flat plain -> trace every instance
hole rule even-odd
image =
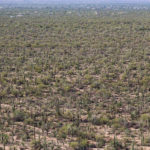
[[[85,7],[81,6],[71,7],[62,7],[58,6],[52,7],[1,7],[0,12],[0,144],[0,149],[13,150],[17,149],[23,150],[27,149],[32,150],[104,150],[149,150],[150,148],[150,19],[150,9],[135,7],[131,8],[120,5],[118,6],[90,6]]]

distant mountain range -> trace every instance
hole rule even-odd
[[[60,3],[69,3],[67,4],[72,3],[150,3],[150,0],[0,0],[0,3],[15,4],[13,3],[24,4],[32,3],[35,4],[47,4],[58,3],[62,4]]]

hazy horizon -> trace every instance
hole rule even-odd
[[[94,3],[92,4],[97,3],[95,4],[100,3],[141,3],[139,4],[144,3],[150,3],[150,0],[74,0],[76,1],[72,0],[0,0],[0,3],[9,4],[32,4],[30,3],[35,4],[51,4],[55,3],[60,4],[66,4],[79,3],[77,4],[84,3]]]

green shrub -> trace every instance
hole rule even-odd
[[[68,92],[71,91],[72,87],[72,86],[68,84],[64,84],[63,86],[63,90],[64,92]]]
[[[87,150],[89,146],[88,140],[86,139],[80,139],[76,142],[72,142],[70,143],[70,147],[71,147],[75,150]]]
[[[5,98],[7,94],[7,90],[1,90],[0,93],[0,99],[4,98],[4,96]]]
[[[35,66],[34,67],[35,72],[40,73],[43,71],[42,67],[37,65]]]
[[[41,141],[37,140],[39,141],[33,140],[31,143],[33,149],[36,150],[41,150],[43,147]]]
[[[95,139],[95,134],[92,132],[78,131],[78,135],[80,138],[85,139],[85,138],[91,140]]]
[[[4,133],[0,134],[0,142],[4,144],[5,145],[9,143],[9,136],[6,134],[2,134]]]
[[[112,120],[112,126],[113,130],[117,130],[121,128],[123,128],[123,124],[122,119],[118,118],[116,118]]]
[[[79,142],[79,150],[84,150],[88,149],[89,145],[88,140],[86,139],[81,139]]]
[[[105,140],[103,136],[96,136],[97,146],[99,148],[103,148],[101,147],[105,146],[106,141]]]
[[[148,114],[142,114],[140,118],[140,119],[142,122],[146,122],[150,121],[150,115]]]
[[[124,149],[123,144],[122,145],[121,141],[119,141],[115,136],[114,138],[111,142],[110,144],[112,148],[112,149],[117,150],[119,150]]]
[[[93,82],[91,85],[91,87],[96,89],[100,89],[100,83],[96,82]]]
[[[72,125],[69,124],[65,125],[59,129],[58,133],[58,137],[61,138],[66,138],[69,133],[70,129],[71,131],[71,126]]]
[[[78,148],[78,142],[72,142],[69,144],[70,146],[71,147],[75,150],[79,149]]]
[[[142,138],[142,143],[140,143],[144,146],[150,146],[150,137],[144,137],[146,138],[142,137],[143,139]]]
[[[103,115],[101,117],[97,117],[95,116],[91,118],[92,120],[92,124],[95,125],[102,125],[109,124],[109,118],[107,116]]]
[[[83,79],[84,84],[90,84],[93,78],[92,77],[90,74],[86,74],[84,77],[84,81]]]
[[[34,124],[34,120],[32,118],[28,118],[26,119],[25,120],[25,124],[32,125]]]
[[[25,120],[25,113],[17,110],[18,111],[15,111],[13,115],[15,115],[13,117],[14,121],[21,122]]]
[[[70,120],[70,121],[74,119],[74,116],[72,112],[68,110],[63,114],[64,117]]]
[[[13,88],[11,91],[12,95],[16,97],[18,97],[20,93],[18,89]]]

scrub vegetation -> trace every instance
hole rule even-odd
[[[150,9],[135,7],[131,8],[123,6],[90,6],[75,6],[19,7],[5,7],[0,9],[0,148],[6,150],[24,149],[41,150],[90,150],[94,149],[111,150],[146,150],[150,149],[150,19]]]

